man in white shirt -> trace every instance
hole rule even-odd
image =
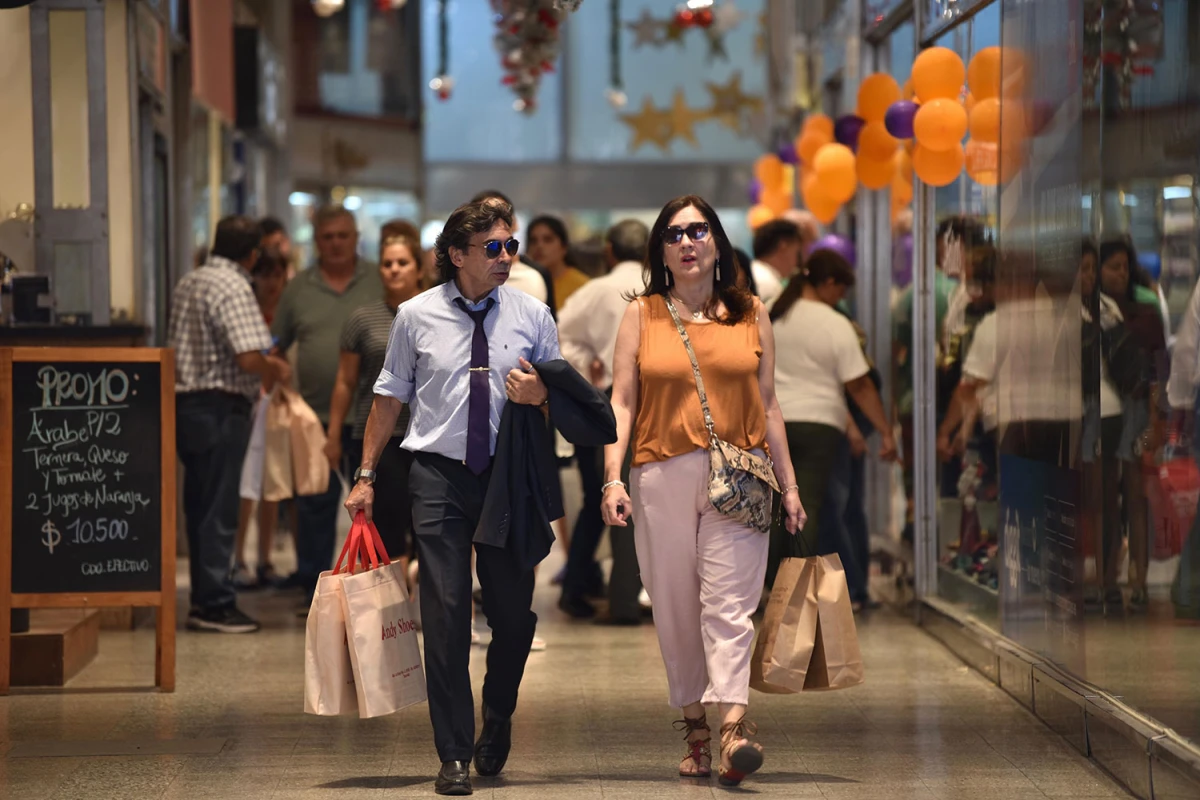
[[[800,266],[804,245],[802,231],[795,223],[778,218],[764,224],[755,231],[751,269],[759,296],[768,310],[783,291],[785,281],[791,278]]]
[[[598,388],[608,390],[612,383],[612,361],[618,329],[632,295],[644,289],[643,267],[649,234],[647,227],[637,220],[624,220],[611,227],[605,236],[605,255],[611,271],[606,275],[592,280],[573,293],[564,305],[559,316],[559,337],[563,357]],[[602,488],[602,448],[575,447],[584,493],[584,503],[574,529],[559,607],[572,617],[587,618],[596,613],[585,597],[595,586],[599,572],[595,562],[595,550],[605,528],[601,514]],[[640,620],[637,597],[640,588],[631,528],[621,528],[610,532],[614,563],[610,582],[611,620],[619,624],[638,624]]]

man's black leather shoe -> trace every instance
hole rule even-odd
[[[470,761],[448,761],[443,763],[435,782],[435,792],[440,795],[455,796],[467,796],[473,793],[470,778]]]
[[[491,777],[499,774],[506,763],[511,747],[511,735],[512,725],[511,718],[502,718],[491,713],[485,704],[483,708],[484,724],[475,748],[475,757],[474,762],[476,771],[480,776]]]

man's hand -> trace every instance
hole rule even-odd
[[[536,406],[540,406],[548,399],[548,390],[538,374],[529,361],[522,357],[519,361],[521,369],[511,370],[506,380],[506,395],[509,400],[516,403]]]
[[[336,435],[328,435],[324,449],[324,453],[333,471],[339,471],[339,467],[342,454],[341,437]]]
[[[851,452],[854,457],[859,457],[866,453],[867,449],[867,443],[861,432],[857,426],[851,423],[847,431],[847,435]]]
[[[359,511],[363,511],[367,522],[373,521],[373,505],[374,493],[372,484],[365,480],[359,480],[352,488],[344,504],[352,520]]]
[[[290,383],[292,372],[291,367],[287,360],[274,355],[269,355],[266,357],[271,373],[277,382],[285,384]]]

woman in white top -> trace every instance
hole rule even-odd
[[[852,268],[841,255],[823,248],[809,255],[801,274],[790,282],[770,312],[777,344],[776,390],[786,429],[789,450],[801,496],[805,498],[808,521],[802,533],[792,537],[780,526],[772,532],[767,581],[772,586],[780,561],[785,557],[819,555],[817,533],[820,529],[820,515],[835,458],[846,434],[849,416],[845,395],[848,391],[882,436],[881,458],[894,458],[896,446],[877,391],[869,377],[869,369],[852,323],[834,308],[856,282]]]

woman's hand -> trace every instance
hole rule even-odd
[[[352,488],[344,504],[344,506],[353,520],[358,512],[362,510],[368,523],[373,520],[373,486],[368,480],[359,480]]]
[[[785,516],[785,526],[788,532],[794,535],[803,530],[807,521],[807,517],[800,499],[798,489],[792,487],[782,495],[782,505]]]
[[[614,484],[605,490],[602,501],[602,513],[605,524],[610,526],[627,527],[627,521],[631,515],[632,503],[624,484]]]
[[[330,465],[331,470],[338,472],[342,454],[342,448],[341,437],[337,435],[327,435],[327,438],[324,449],[324,453]]]

